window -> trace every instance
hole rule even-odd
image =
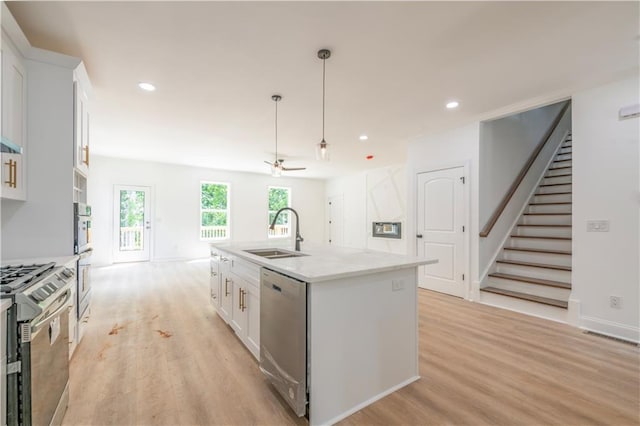
[[[278,210],[284,207],[290,207],[291,198],[290,193],[290,188],[280,187],[268,187],[268,224],[271,224]],[[268,234],[268,238],[288,237],[291,235],[290,226],[291,228],[290,211],[283,211],[278,217],[275,226],[273,230],[269,229]]]
[[[229,238],[229,185],[225,183],[201,182],[200,201],[200,238],[204,240],[217,240]]]

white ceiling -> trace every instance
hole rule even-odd
[[[468,122],[488,112],[544,95],[607,81],[638,66],[639,2],[142,2],[8,2],[10,9],[32,45],[83,58],[94,87],[92,118],[92,153],[216,168],[269,173],[269,167],[262,161],[274,159],[274,104],[270,96],[276,92],[284,97],[279,104],[279,149],[288,166],[307,166],[305,172],[290,172],[290,176],[324,178],[404,162],[407,143],[414,138]],[[332,146],[332,161],[326,164],[314,160],[314,147],[321,139],[322,61],[316,57],[320,47],[333,51],[327,62],[326,139]],[[158,91],[148,94],[137,88],[138,81],[153,81]],[[446,110],[444,104],[454,98],[462,104],[457,110]],[[357,140],[361,132],[369,136],[367,143]],[[367,162],[367,154],[376,156]]]

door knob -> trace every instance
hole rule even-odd
[[[422,234],[418,234],[417,233],[416,238],[423,238],[423,235]]]

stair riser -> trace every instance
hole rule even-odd
[[[571,154],[572,152],[572,148],[570,147],[566,148],[561,148],[558,152],[558,154],[562,155],[565,154]]]
[[[532,202],[537,203],[545,203],[568,202],[572,202],[572,194],[546,194],[542,195],[534,195]]]
[[[560,175],[571,174],[573,169],[569,168],[567,169],[548,170],[546,174],[545,173],[545,178],[549,178]],[[559,176],[566,179],[565,180],[561,180],[557,182],[542,182],[545,183],[570,183],[571,181],[571,177],[569,176]]]
[[[544,224],[563,225],[572,225],[572,217],[569,215],[542,215],[544,216],[536,215],[523,215],[520,224],[525,224],[540,225]]]
[[[507,250],[504,250],[502,254],[502,259],[516,261],[545,264],[563,266],[571,266],[571,255],[562,255],[546,253],[527,252]]]
[[[572,158],[572,154],[570,153],[558,153],[554,159],[554,161],[567,160],[571,160]]]
[[[571,240],[552,240],[542,239],[520,238],[509,238],[509,246],[514,247],[520,248],[539,249],[547,250],[572,251]]]
[[[538,193],[545,194],[563,192],[571,192],[572,190],[572,186],[569,182],[569,184],[550,186],[540,186],[537,191]]]
[[[572,165],[572,161],[570,160],[564,160],[566,161],[561,161],[555,162],[555,161],[551,164],[550,169],[554,169],[564,167],[571,167]]]
[[[526,277],[542,279],[562,282],[571,283],[571,272],[559,270],[518,265],[496,263],[497,267],[496,271],[502,273]]]
[[[527,236],[557,237],[571,238],[572,232],[572,228],[558,227],[528,227],[518,226],[515,231],[512,235]]]
[[[525,283],[506,279],[500,279],[492,277],[488,278],[489,285],[497,288],[515,291],[534,295],[542,297],[552,298],[554,299],[568,301],[570,294],[570,290],[564,289]]]
[[[528,213],[571,213],[572,204],[553,204],[551,205],[530,205],[526,208]]]

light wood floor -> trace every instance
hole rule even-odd
[[[233,332],[215,313],[208,301],[208,264],[204,262],[169,262],[163,263],[129,264],[93,269],[93,310],[87,332],[71,363],[70,404],[64,420],[64,425],[132,425],[136,424],[205,425],[277,425],[306,424],[306,420],[295,418],[261,376],[256,361],[234,336]],[[571,327],[422,290],[419,295],[420,315],[420,380],[377,402],[343,421],[343,425],[590,425],[640,425],[640,372],[638,347],[586,334]]]

